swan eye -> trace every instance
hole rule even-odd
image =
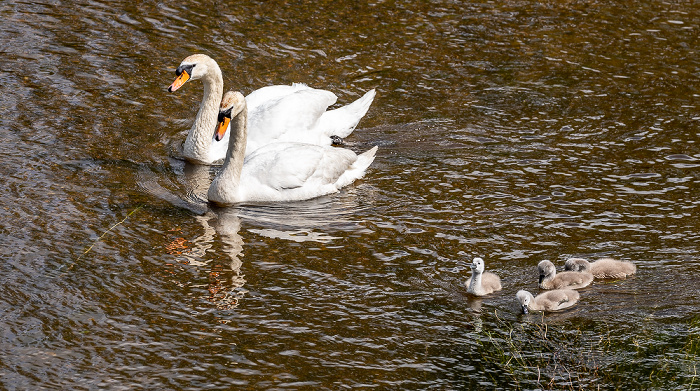
[[[190,64],[186,65],[181,65],[177,68],[175,72],[178,77],[180,75],[184,72],[182,71],[186,71],[189,75],[192,75],[192,70],[195,66],[197,64]]]
[[[228,108],[230,109],[223,110],[219,112],[218,117],[218,122],[220,123],[224,121],[224,118],[231,118],[231,116],[232,108]]]

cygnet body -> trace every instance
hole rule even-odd
[[[573,306],[578,302],[580,295],[576,290],[568,289],[557,289],[545,292],[544,292],[534,297],[530,292],[523,290],[517,292],[516,297],[522,307],[523,313],[527,314],[529,310],[536,311],[544,311],[548,312],[564,310]]]
[[[485,270],[484,261],[482,258],[476,257],[470,266],[472,271],[472,276],[465,284],[467,288],[467,292],[476,296],[483,296],[502,289],[500,279],[496,274],[483,271]]]
[[[602,258],[594,262],[588,262],[587,260],[580,258],[569,258],[565,264],[565,270],[570,271],[579,271],[591,273],[595,278],[602,279],[622,279],[636,273],[636,265],[628,261],[621,261],[610,258]]]
[[[578,272],[566,271],[561,273],[557,273],[554,264],[547,260],[543,260],[538,264],[539,278],[539,287],[542,289],[579,289],[590,285],[593,279],[593,275],[588,272]]]

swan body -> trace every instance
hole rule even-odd
[[[547,260],[543,260],[538,264],[539,278],[539,287],[542,289],[562,289],[566,288],[573,289],[579,289],[590,285],[593,280],[593,275],[588,272],[576,272],[566,271],[561,273],[557,273],[554,264]]]
[[[529,310],[549,312],[563,310],[572,307],[578,302],[580,295],[576,290],[570,289],[556,289],[541,293],[534,297],[530,292],[523,290],[517,292],[516,297],[522,307],[523,313],[527,314]]]
[[[309,87],[303,84],[292,84],[291,86],[281,85],[264,87],[251,93],[246,99],[248,103],[248,127],[249,131],[245,153],[248,155],[264,145],[281,141],[299,142],[320,145],[331,145],[333,141],[347,136],[351,133],[368,110],[376,94],[374,89],[367,92],[363,97],[348,105],[332,110],[326,109],[337,101],[337,97],[332,92]],[[217,121],[218,109],[223,93],[223,79],[221,70],[215,60],[205,54],[196,54],[185,58],[176,70],[177,78],[167,90],[173,92],[190,80],[202,80],[204,85],[204,95],[197,115],[183,146],[183,155],[187,161],[199,164],[212,164],[222,161],[226,156],[229,140],[227,131],[225,138],[217,142],[211,136]]]
[[[502,289],[500,279],[496,274],[483,271],[485,270],[484,261],[482,258],[476,257],[470,266],[472,270],[472,277],[466,282],[467,292],[476,296],[483,296]]]
[[[222,99],[219,118],[223,121],[218,124],[215,138],[221,138],[226,133],[230,133],[230,139],[227,155],[221,170],[212,183],[208,191],[208,199],[213,203],[224,206],[242,202],[299,201],[333,193],[363,176],[367,168],[373,161],[377,150],[377,146],[358,156],[352,151],[327,145],[318,145],[293,142],[282,142],[267,144],[245,157],[245,150],[247,134],[247,107],[246,100],[240,92],[227,92]]]
[[[570,258],[565,263],[565,270],[570,271],[579,271],[590,272],[595,278],[604,279],[622,279],[636,273],[636,267],[634,263],[627,261],[621,261],[610,258],[602,258],[594,262],[590,262],[582,258]]]

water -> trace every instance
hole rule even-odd
[[[1,4],[0,143],[0,336],[0,380],[4,389],[421,389],[516,388],[688,389],[697,384],[700,241],[698,222],[699,46],[700,10],[692,3],[625,2],[615,3],[566,2],[536,5],[528,3],[377,2],[371,4],[337,1],[311,5],[270,2],[183,2],[9,1]],[[186,197],[189,185],[205,186],[216,170],[186,165],[169,155],[169,146],[191,125],[203,90],[195,81],[173,95],[166,91],[182,58],[203,51],[220,62],[226,87],[248,93],[265,85],[304,82],[334,91],[343,105],[376,87],[379,95],[347,146],[358,152],[378,144],[380,153],[363,180],[337,194],[291,205],[248,205],[198,214],[151,195],[143,184],[157,184],[176,197]],[[625,281],[599,282],[581,292],[581,304],[565,313],[520,315],[513,295],[519,288],[536,292],[535,264],[545,258],[560,266],[568,256],[611,256],[636,262],[639,273]],[[481,300],[468,297],[463,286],[471,258],[478,255],[503,279],[504,290]]]

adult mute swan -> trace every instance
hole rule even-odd
[[[245,149],[246,156],[266,144],[281,141],[290,141],[324,145],[340,142],[351,133],[368,110],[375,96],[375,89],[368,91],[363,97],[348,105],[327,112],[328,107],[336,102],[337,98],[332,92],[313,88],[300,84],[263,87],[246,96],[248,107],[248,143]],[[189,161],[200,164],[212,164],[225,158],[228,142],[228,135],[218,143],[212,140],[212,130],[216,125],[218,109],[223,93],[223,79],[221,70],[215,60],[205,54],[194,54],[184,59],[176,70],[177,77],[167,90],[174,92],[188,81],[201,79],[204,84],[204,95],[197,115],[183,146],[183,156]]]
[[[221,170],[214,179],[208,191],[208,201],[221,206],[242,202],[292,201],[309,199],[335,192],[364,175],[365,171],[374,159],[377,150],[376,146],[359,156],[347,149],[333,147],[329,145],[319,145],[290,142],[282,142],[267,144],[245,157],[245,151],[247,140],[247,115],[246,100],[240,92],[227,92],[222,98],[215,138],[220,140],[230,127],[230,140],[226,157]]]
[[[604,279],[622,279],[636,273],[636,266],[632,262],[616,260],[612,258],[602,258],[594,262],[590,262],[582,258],[570,258],[565,263],[565,270],[570,271],[590,272],[595,278]]]
[[[471,279],[466,282],[467,292],[477,296],[483,296],[502,289],[500,279],[495,273],[485,272],[484,260],[479,257],[475,257],[471,265],[472,273]]]
[[[578,302],[580,295],[577,291],[570,289],[557,289],[541,293],[534,297],[529,291],[521,290],[516,293],[516,297],[522,308],[523,313],[527,314],[528,310],[549,312],[562,310],[573,306]]]
[[[593,280],[593,275],[588,272],[581,272],[565,271],[561,273],[557,273],[554,265],[551,261],[543,260],[538,264],[539,278],[539,287],[542,289],[562,289],[566,288],[571,289],[579,289],[590,285]]]

